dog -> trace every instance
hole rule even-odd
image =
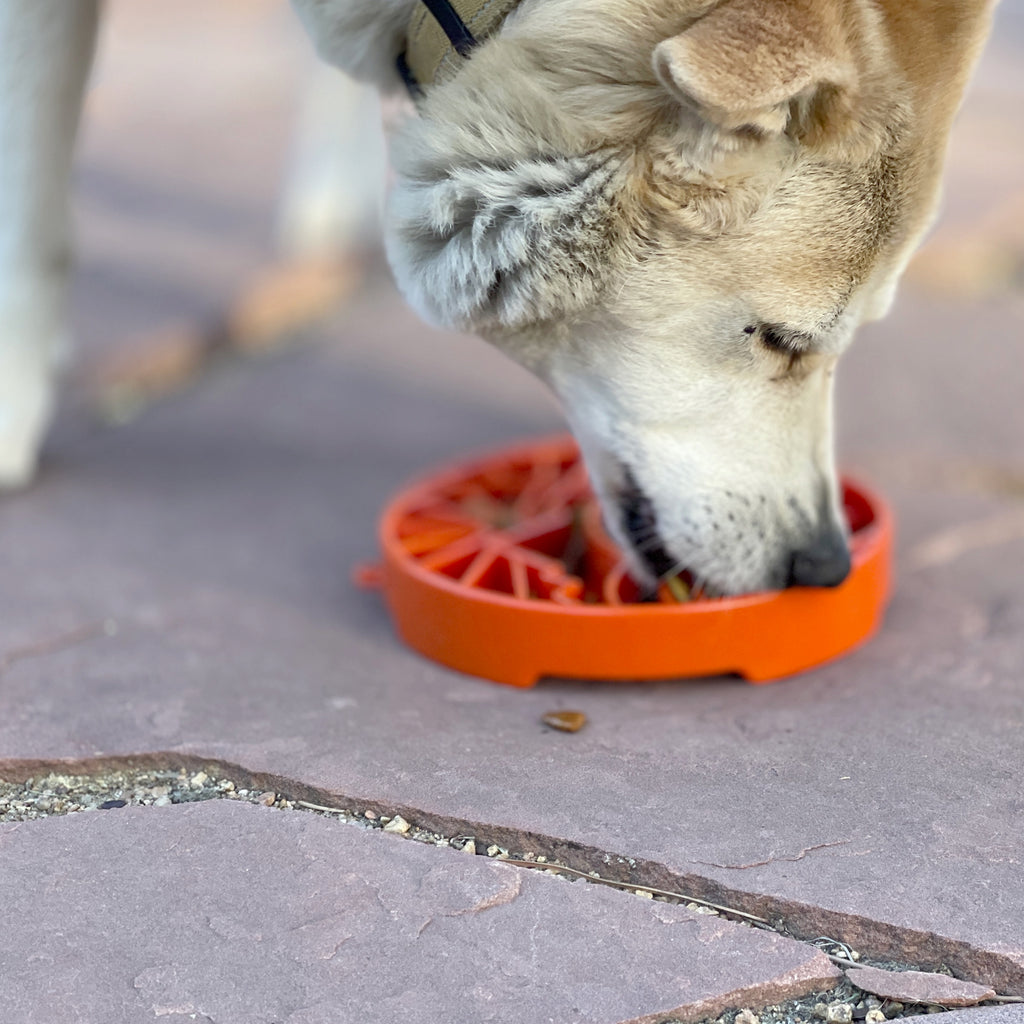
[[[905,265],[934,217],[949,128],[991,21],[994,0],[406,0],[291,0],[323,60],[386,92],[412,91],[418,113],[399,126],[391,149],[396,178],[388,201],[387,250],[400,290],[417,311],[435,324],[475,332],[538,375],[559,397],[579,443],[608,525],[639,577],[651,583],[686,568],[706,594],[727,595],[799,585],[836,586],[851,567],[833,454],[832,395],[835,366],[861,323],[884,316]],[[78,99],[88,67],[96,16],[95,0],[0,0],[0,479],[11,485],[27,479],[52,406],[51,373],[60,348],[67,242],[64,199]]]

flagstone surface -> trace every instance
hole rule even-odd
[[[352,805],[394,806],[425,823],[444,821],[648,882],[687,886],[784,920],[799,936],[836,936],[864,951],[1024,994],[1024,788],[1024,401],[1024,302],[1017,278],[990,274],[982,291],[959,292],[923,263],[888,320],[868,328],[842,364],[839,407],[842,462],[888,494],[899,520],[896,590],[884,628],[872,643],[833,665],[763,688],[728,679],[612,684],[551,680],[524,692],[457,675],[420,659],[397,641],[378,595],[353,588],[351,568],[375,555],[375,520],[386,498],[412,475],[462,453],[561,428],[557,412],[540,385],[479,342],[422,328],[372,265],[364,287],[331,319],[264,358],[226,362],[119,428],[96,420],[85,378],[75,376],[37,484],[0,504],[0,775],[23,772],[27,761],[131,756],[218,759]],[[173,26],[124,1],[117,5],[86,126],[79,189],[82,268],[74,307],[88,365],[170,323],[206,319],[272,256],[269,226],[290,104],[272,96],[266,63],[229,62],[222,75],[262,86],[167,90],[148,77],[164,65],[126,56],[141,39],[166,59]],[[962,253],[965,231],[1015,258],[1024,148],[1019,143],[1021,18],[1008,4],[953,142],[948,210],[934,241]],[[143,843],[143,821],[161,821],[161,837],[192,818],[134,811],[77,825],[72,819],[5,826],[3,843],[30,843],[42,872],[83,871],[106,850]],[[225,4],[204,46],[246,28],[254,53],[281,54],[278,77],[286,95],[302,76],[302,51],[278,4]],[[146,999],[162,1008],[188,1004],[173,970],[117,997],[69,960],[53,998]],[[190,930],[202,907],[182,887],[178,918],[139,874],[129,898],[139,926]],[[572,736],[544,728],[541,715],[560,708],[585,711],[588,726]],[[205,809],[189,815],[243,815],[253,848],[265,828],[300,829],[268,815]],[[144,131],[135,96],[165,103],[159,150]],[[1013,1007],[950,1014],[949,1021],[1022,1019]],[[579,889],[539,878],[536,890],[580,902]],[[286,873],[274,898],[283,906],[300,881]],[[451,865],[456,854],[427,849],[414,855]],[[244,113],[222,130],[225,97]],[[593,897],[634,911],[635,897]],[[92,957],[82,939],[60,955]],[[67,903],[68,928],[82,907]]]

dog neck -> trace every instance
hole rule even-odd
[[[426,88],[455,73],[463,60],[468,58],[474,48],[499,29],[507,17],[519,4],[520,0],[424,0],[416,5],[408,27],[406,49],[398,59],[398,70],[414,99],[420,97]]]

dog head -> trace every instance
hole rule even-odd
[[[541,376],[561,398],[603,505],[607,526],[648,580],[686,568],[712,593],[730,594],[797,584],[839,584],[850,568],[833,459],[832,389],[835,366],[859,323],[885,313],[900,272],[930,218],[956,83],[935,83],[929,110],[878,4],[871,0],[525,0],[504,27],[450,78],[436,85],[396,140],[393,157],[399,177],[390,201],[389,255],[402,292],[428,320],[481,334]]]

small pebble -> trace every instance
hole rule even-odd
[[[827,1008],[825,1019],[828,1024],[851,1024],[853,1017],[853,1007],[847,1003],[832,1003]]]
[[[98,807],[102,810],[106,810],[120,808],[127,806],[127,801],[123,799],[113,799],[102,802]]]
[[[749,1009],[741,1009],[735,1018],[734,1024],[760,1024],[760,1019],[754,1012]]]
[[[208,780],[208,776],[206,772],[200,771],[190,777],[189,784],[192,789],[201,789]]]
[[[475,840],[469,839],[461,848],[462,852],[476,855],[476,847]]]
[[[720,916],[719,911],[701,904],[691,902],[686,904],[686,909],[687,909],[694,913],[707,916]],[[823,1006],[825,1004],[819,1004]]]
[[[814,1005],[813,1012],[816,1017],[823,1020],[826,1019],[828,1011],[828,1005],[822,1002],[819,1002]]]
[[[377,820],[378,816],[374,811],[370,810],[366,810],[364,813],[364,817],[368,820],[373,821]]]
[[[277,793],[268,791],[262,794],[259,802],[265,806],[273,806],[277,798]]]
[[[653,899],[653,894],[645,890],[639,889],[634,891],[635,896],[648,900]]]
[[[586,715],[579,711],[571,711],[567,710],[549,712],[543,715],[542,722],[551,728],[563,732],[574,733],[583,728],[587,721]]]
[[[409,832],[411,828],[410,823],[400,816],[397,815],[388,820],[384,827],[384,831],[403,835]]]
[[[886,1004],[885,1009],[887,1019],[891,1019],[896,1017],[904,1011],[905,1007],[903,1003],[898,1001],[891,1001]]]
[[[867,1011],[865,1018],[866,1024],[883,1024],[887,1019],[881,1009],[877,1008],[873,1008]]]

